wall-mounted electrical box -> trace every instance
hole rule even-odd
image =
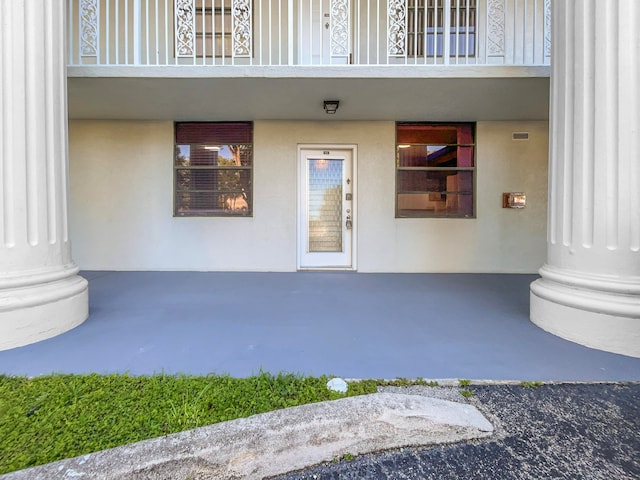
[[[525,208],[526,204],[526,194],[522,192],[504,192],[503,195],[503,208]]]

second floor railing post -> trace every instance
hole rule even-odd
[[[443,60],[443,64],[448,65],[450,62],[450,43],[452,30],[451,21],[451,0],[444,0],[443,11],[443,54],[442,52]]]
[[[289,65],[293,65],[294,63],[294,11],[293,13],[294,1],[292,0],[288,0],[287,13],[288,19],[287,26],[288,24],[287,41],[288,50],[287,63]]]
[[[133,0],[133,49],[134,65],[140,65],[141,63],[141,0]]]

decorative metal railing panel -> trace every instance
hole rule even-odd
[[[80,0],[80,38],[81,42],[80,47],[81,56],[86,57],[96,57],[98,53],[99,25],[99,13],[98,0]]]
[[[244,66],[353,64],[360,65],[549,65],[551,50],[551,27],[550,0],[70,0],[68,4],[69,65],[240,65]]]
[[[177,57],[190,57],[194,56],[196,51],[195,44],[195,37],[196,33],[195,22],[195,2],[192,0],[175,0],[174,10],[175,12],[175,48]]]
[[[487,46],[489,56],[503,56],[505,53],[505,0],[489,0],[488,5],[488,23]]]
[[[388,13],[387,18],[387,48],[389,56],[404,56],[406,53],[407,27],[407,0],[387,0],[387,9]]]
[[[331,56],[334,58],[348,58],[350,53],[350,11],[351,5],[349,0],[331,0],[330,7],[330,42]]]
[[[550,4],[551,0],[544,0],[544,54],[546,59],[550,58],[551,54],[551,8]]]
[[[233,55],[236,57],[251,57],[252,37],[252,9],[251,0],[233,0],[232,13],[233,37],[232,35]]]

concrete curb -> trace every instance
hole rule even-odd
[[[419,396],[393,393],[379,393],[285,409],[192,430],[7,474],[2,480],[43,480],[52,478],[109,480],[116,479],[231,479],[238,478],[255,479],[278,475],[350,455],[356,455],[404,447],[449,443],[487,437],[494,431],[491,423],[472,405]]]

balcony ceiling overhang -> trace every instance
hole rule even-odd
[[[69,118],[76,119],[182,120],[203,121],[264,120],[403,120],[409,121],[504,120],[548,120],[549,90],[549,67],[456,66],[450,67],[428,66],[374,67],[354,66],[264,67],[107,67],[68,67],[68,94]],[[325,115],[322,105],[324,99],[340,100],[340,108],[335,115]]]

